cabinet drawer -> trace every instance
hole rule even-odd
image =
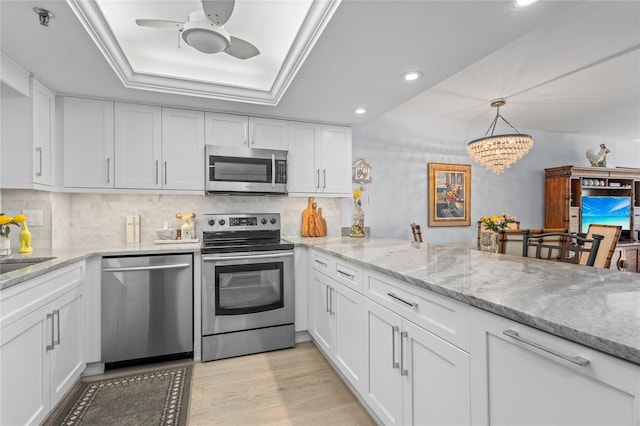
[[[411,285],[396,279],[373,271],[364,270],[364,295],[447,341],[468,352],[469,343],[468,316],[469,306],[451,299]]]
[[[0,294],[0,329],[7,326],[48,303],[66,292],[83,284],[85,280],[85,261],[81,261],[61,268],[4,290]]]
[[[360,293],[362,293],[363,274],[362,267],[352,263],[336,257],[319,252],[313,251],[312,261],[314,270],[321,272],[333,279]]]

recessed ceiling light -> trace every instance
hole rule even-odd
[[[515,0],[514,4],[515,2],[516,7],[528,7],[538,1],[536,0]]]
[[[418,71],[411,71],[402,75],[402,76],[405,81],[413,81],[419,79],[422,75],[422,73]]]
[[[355,110],[355,113],[361,115],[366,113],[366,110],[363,108],[359,108]]]

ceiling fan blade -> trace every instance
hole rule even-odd
[[[223,26],[229,19],[233,11],[235,4],[235,0],[202,0],[203,11],[208,18],[218,26]]]
[[[254,45],[242,39],[231,36],[230,39],[230,47],[224,52],[230,55],[239,59],[248,59],[255,56],[259,54],[260,52]]]
[[[154,28],[174,28],[182,26],[183,24],[182,22],[170,21],[165,20],[147,19],[138,19],[135,21],[138,26]]]

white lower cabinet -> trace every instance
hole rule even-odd
[[[314,303],[311,333],[316,343],[334,363],[343,375],[359,393],[362,388],[365,356],[363,335],[364,334],[362,318],[364,305],[363,296],[319,272],[313,271],[312,290]]]
[[[472,385],[472,404],[473,420],[474,424],[513,425],[640,425],[640,369],[634,364],[484,311],[474,309],[471,315]]]
[[[84,261],[50,273],[18,286],[4,290],[0,294],[0,425],[38,424],[44,421],[50,412],[76,382],[84,368]]]
[[[365,298],[366,316],[365,321],[367,351],[369,355],[365,377],[365,388],[364,399],[385,425],[457,425],[470,424],[470,406],[469,383],[470,365],[469,354],[456,347],[373,301]]]

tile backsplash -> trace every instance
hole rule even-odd
[[[33,248],[53,248],[75,246],[125,244],[126,240],[126,215],[137,214],[141,217],[140,239],[142,243],[155,241],[157,228],[162,228],[166,221],[171,228],[177,225],[176,212],[196,212],[196,232],[200,238],[202,231],[199,220],[206,213],[281,213],[282,236],[300,236],[301,213],[307,207],[308,199],[304,197],[245,196],[150,195],[144,194],[92,194],[56,193],[28,190],[2,190],[1,210],[9,214],[17,214],[25,210],[43,210],[43,227],[30,227]],[[332,236],[341,236],[340,198],[316,198],[317,203],[327,223],[327,235]],[[17,232],[11,235],[12,247],[19,247]]]

